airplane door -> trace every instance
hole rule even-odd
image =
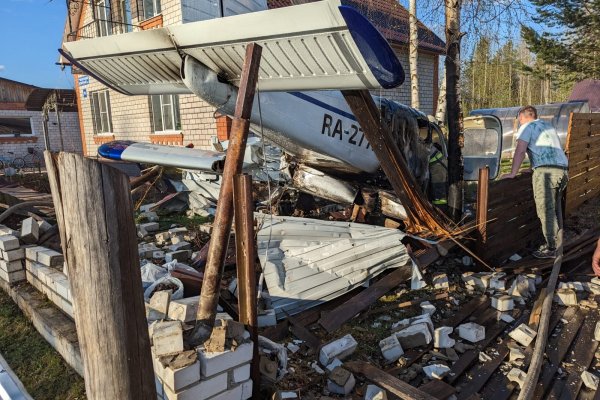
[[[464,169],[464,175],[463,179],[466,181],[474,181],[478,180],[479,169],[488,166],[489,168],[489,179],[492,180],[498,176],[502,151],[502,126],[500,121],[497,117],[489,115],[482,115],[470,117],[464,119],[464,145],[463,149]]]

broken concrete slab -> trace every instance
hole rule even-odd
[[[396,335],[392,335],[383,339],[379,342],[379,346],[384,357],[387,363],[392,363],[398,360],[404,353],[403,349]]]
[[[523,359],[525,358],[525,354],[521,348],[513,344],[509,344],[508,347],[510,352],[509,357],[509,362],[513,363]]]
[[[425,302],[420,303],[421,311],[422,309],[422,314],[428,314],[431,316],[433,316],[434,315],[436,311],[436,307],[428,301],[423,301]]]
[[[458,333],[460,337],[472,343],[475,343],[485,339],[485,327],[475,323],[471,322],[463,324],[458,326]]]
[[[456,344],[455,340],[448,336],[455,330],[451,327],[443,326],[435,329],[434,334],[434,348],[452,348]]]
[[[589,389],[594,391],[598,389],[598,387],[600,380],[597,376],[588,371],[584,371],[581,373],[581,377],[584,385]]]
[[[523,346],[528,347],[534,339],[538,332],[535,331],[525,323],[523,323],[509,333],[509,336]]]
[[[417,316],[401,320],[393,324],[392,324],[391,328],[392,332],[395,332],[403,329],[409,326],[415,324],[422,323],[426,323],[432,335],[434,331],[434,327],[433,323],[429,314],[423,314]]]
[[[169,305],[168,317],[173,320],[178,320],[184,322],[190,322],[195,320],[197,312],[199,301],[199,296],[190,297],[171,301]]]
[[[385,390],[375,385],[369,384],[371,385],[367,385],[366,392],[365,390],[364,400],[388,400],[387,393]]]
[[[336,358],[342,360],[354,352],[357,348],[358,344],[353,337],[349,333],[341,338],[333,341],[323,346],[320,351],[319,358],[320,363],[324,366],[326,366]]]
[[[526,373],[523,371],[517,368],[512,368],[507,375],[507,377],[509,381],[517,383],[519,387],[523,388],[522,387],[525,381],[526,377]]]
[[[502,290],[506,290],[506,274],[502,272],[498,272],[492,274],[490,282],[490,289]]]

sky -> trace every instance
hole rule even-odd
[[[73,80],[69,67],[63,71],[55,64],[58,60],[58,54],[57,50],[60,46],[66,18],[66,0],[0,0],[0,15],[2,19],[0,26],[0,77],[18,81],[41,87],[54,88],[73,88]]]

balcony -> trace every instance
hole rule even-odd
[[[117,21],[97,19],[83,26],[77,30],[69,33],[67,36],[67,41],[72,41],[92,38],[126,33],[134,31],[134,28],[138,28],[138,26]]]

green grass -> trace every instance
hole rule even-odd
[[[45,340],[36,330],[32,324],[22,313],[17,306],[5,292],[0,289],[0,352],[33,398],[37,400],[55,399],[59,400],[74,400],[85,399],[85,388],[83,379],[79,376]]]

